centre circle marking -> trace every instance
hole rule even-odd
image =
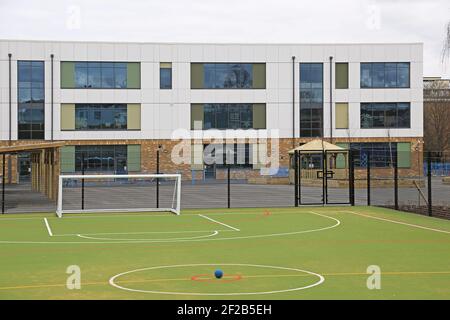
[[[234,264],[226,263],[224,264],[190,264],[176,265],[160,266],[137,269],[120,273],[110,278],[109,283],[110,285],[119,289],[132,292],[157,294],[176,295],[212,296],[227,296],[250,295],[262,295],[298,291],[308,289],[320,285],[326,280],[322,275],[309,271],[296,268],[263,265],[247,264]],[[268,291],[248,292],[215,293],[187,292],[165,291],[133,289],[116,283],[117,279],[125,275],[144,271],[162,269],[177,268],[184,267],[217,266],[217,265],[224,266],[235,266],[250,267],[272,269],[293,271],[312,275],[318,278],[318,281],[312,284],[305,286],[286,289]]]

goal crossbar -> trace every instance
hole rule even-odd
[[[161,212],[168,211],[179,215],[181,208],[180,204],[181,200],[181,174],[129,174],[123,175],[111,174],[101,175],[89,174],[87,175],[60,175],[59,178],[58,193],[57,208],[56,213],[58,217],[62,217],[63,214],[68,213],[83,213],[90,212],[88,213],[103,212]],[[159,179],[174,179],[175,181],[173,197],[172,201],[175,206],[168,208],[131,208],[109,209],[88,209],[66,210],[63,209],[63,190],[64,180],[76,179],[82,181],[86,180],[105,179],[152,179],[150,178]]]

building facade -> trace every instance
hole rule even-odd
[[[254,141],[245,132],[256,132],[259,137],[269,134],[267,150],[274,141],[272,133],[276,131],[276,141],[279,148],[278,160],[281,168],[289,167],[289,150],[312,139],[321,138],[344,147],[358,150],[359,164],[363,166],[365,152],[374,152],[376,165],[381,170],[389,168],[394,157],[405,174],[418,175],[422,164],[414,154],[423,150],[423,45],[419,43],[405,44],[189,44],[23,41],[1,40],[0,48],[0,145],[28,144],[43,140],[66,141],[66,146],[60,151],[61,173],[78,172],[83,168],[91,172],[156,172],[156,151],[160,153],[160,171],[167,173],[181,172],[187,178],[219,177],[220,165],[205,165],[202,152],[210,144],[218,144],[210,138],[196,143],[195,135],[215,131],[231,136],[238,132],[245,140],[232,142],[226,148],[230,153],[243,153],[243,160],[235,164],[237,168],[256,176],[264,162],[259,162]],[[202,160],[177,163],[173,161],[173,148],[178,145],[177,132],[187,132],[191,138],[191,159],[199,156]],[[26,154],[12,157],[8,167],[15,181],[14,175],[26,177],[29,160]]]

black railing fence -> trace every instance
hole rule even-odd
[[[168,165],[157,156],[152,163],[154,167],[141,171],[141,173],[182,173],[181,208],[254,208],[291,207],[306,205],[378,206],[450,219],[450,152],[440,152],[402,151],[388,152],[349,150],[344,156],[331,152],[293,153],[278,168],[267,168],[253,164],[219,165],[211,164],[193,167]],[[134,184],[130,181],[108,182],[104,188],[98,188],[98,182],[92,181],[75,184],[71,187],[78,189],[70,201],[74,209],[79,209],[85,205],[114,206],[114,201],[124,201],[133,208],[148,207],[168,207],[173,201],[173,183],[162,178]],[[32,191],[27,181],[2,182],[2,212],[47,212],[55,210],[55,203],[47,199],[44,195]],[[82,166],[81,170],[61,174],[77,174],[128,173],[124,171],[103,171],[88,159],[89,168]],[[63,158],[61,168],[73,167],[72,163],[65,163]],[[140,167],[133,163],[124,163],[121,167]],[[99,163],[106,168],[117,166],[104,163],[102,158]]]

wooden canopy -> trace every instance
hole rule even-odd
[[[61,147],[65,145],[65,142],[61,141],[57,141],[59,142],[45,142],[41,143],[25,144],[21,144],[9,146],[0,146],[0,154],[6,153],[7,154],[11,153],[24,152],[38,151],[39,150],[55,148]]]
[[[345,149],[336,145],[330,143],[326,141],[320,139],[316,139],[309,142],[305,144],[295,148],[289,151],[289,154],[293,154],[295,151],[299,151],[302,153],[310,153],[326,151],[345,151]]]
[[[51,200],[56,200],[57,196],[59,176],[60,172],[60,147],[65,145],[65,141],[59,141],[57,142],[41,142],[25,144],[20,144],[0,147],[0,155],[3,154],[1,166],[4,171],[6,168],[5,161],[7,156],[9,170],[10,170],[12,161],[17,164],[17,154],[23,152],[30,152],[31,170],[31,184],[32,190],[43,193]],[[8,172],[8,183],[14,183],[12,176],[12,172]]]

